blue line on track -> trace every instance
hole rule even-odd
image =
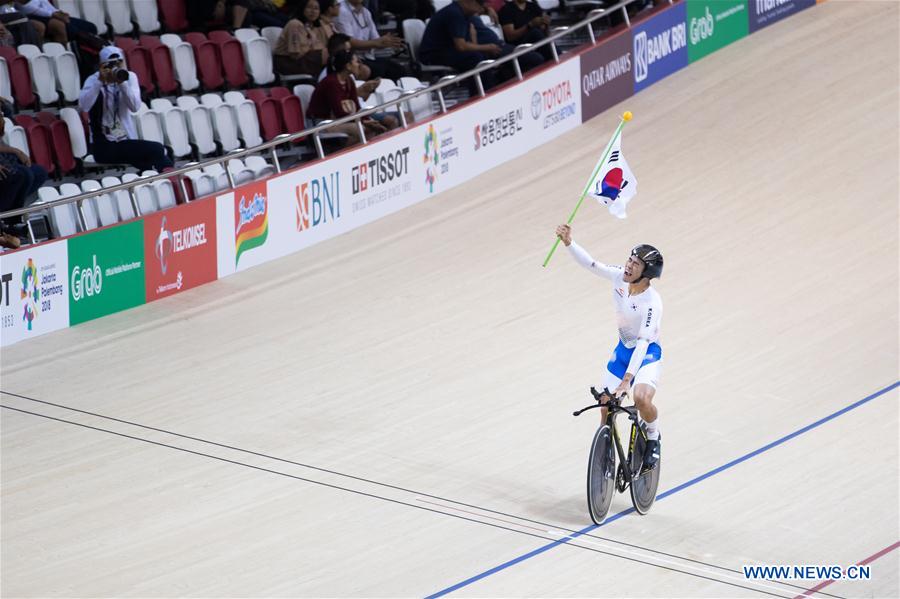
[[[793,438],[811,430],[850,411],[900,386],[900,380],[862,399],[766,445],[664,492],[656,496],[658,501],[692,486],[714,475],[726,470],[762,453],[778,446]],[[436,599],[515,565],[573,540],[602,526],[609,524],[635,511],[633,507],[612,515],[599,525],[592,525],[531,551],[430,595],[425,599]]]

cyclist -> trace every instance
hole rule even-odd
[[[612,281],[619,336],[619,341],[608,363],[603,387],[614,390],[615,396],[620,397],[633,387],[633,400],[646,426],[647,446],[643,464],[650,469],[658,462],[660,454],[658,412],[652,401],[657,388],[662,368],[662,352],[658,343],[662,313],[662,302],[659,293],[651,287],[651,279],[660,277],[663,267],[663,256],[654,246],[643,244],[633,248],[624,267],[607,265],[596,261],[572,239],[572,231],[570,225],[559,225],[555,231],[576,262],[593,273]],[[601,418],[605,421],[606,409]]]

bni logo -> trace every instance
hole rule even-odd
[[[339,174],[335,172],[325,176],[316,178],[302,184],[295,186],[296,201],[295,205],[296,223],[296,229],[299,233],[330,221],[335,221],[340,218],[340,197]]]
[[[642,31],[635,36],[633,45],[634,49],[635,63],[635,81],[640,82],[647,78],[649,69],[649,60],[647,38],[646,32]]]

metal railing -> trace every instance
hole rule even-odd
[[[48,210],[58,206],[75,203],[78,222],[81,232],[88,230],[83,205],[84,200],[125,190],[129,193],[131,206],[138,218],[142,216],[137,196],[136,188],[159,181],[177,179],[184,201],[189,201],[184,179],[186,174],[214,164],[223,164],[230,190],[236,187],[234,177],[226,163],[230,160],[253,154],[269,152],[277,173],[283,172],[276,151],[278,146],[312,136],[317,154],[320,159],[325,157],[320,135],[339,125],[356,122],[363,144],[368,144],[362,120],[376,113],[383,112],[397,105],[402,128],[406,130],[409,126],[402,104],[420,95],[437,93],[441,115],[448,112],[443,89],[474,77],[480,98],[486,95],[481,76],[487,70],[512,62],[516,78],[520,81],[524,79],[518,58],[528,52],[549,45],[555,62],[559,64],[560,58],[556,42],[567,35],[587,27],[592,46],[597,41],[592,24],[621,10],[626,26],[631,27],[627,6],[639,0],[623,0],[612,6],[590,11],[584,19],[573,25],[554,28],[548,37],[536,43],[517,46],[515,51],[501,58],[482,61],[475,68],[460,74],[443,76],[437,83],[415,90],[407,90],[394,99],[373,107],[333,120],[324,120],[315,126],[293,134],[281,134],[266,142],[248,149],[239,148],[224,155],[199,162],[190,162],[180,167],[157,175],[143,176],[131,181],[46,202],[37,202],[28,206],[0,213],[0,218],[8,218]],[[31,243],[37,243],[29,220],[27,228]],[[667,0],[670,5],[674,0]]]

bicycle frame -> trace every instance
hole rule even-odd
[[[596,408],[604,408],[608,410],[605,423],[610,428],[616,449],[625,478],[625,484],[620,488],[616,484],[618,492],[623,492],[634,479],[637,473],[632,472],[630,458],[633,452],[638,428],[637,409],[633,406],[621,406],[621,399],[614,396],[608,389],[604,389],[602,393],[591,387],[591,392],[598,404],[584,408],[572,413],[575,417],[588,410]],[[618,431],[615,425],[616,418],[621,411],[627,413],[634,426],[631,427],[631,434],[629,440],[628,453],[626,454],[623,448]],[[604,398],[608,400],[603,404]]]

